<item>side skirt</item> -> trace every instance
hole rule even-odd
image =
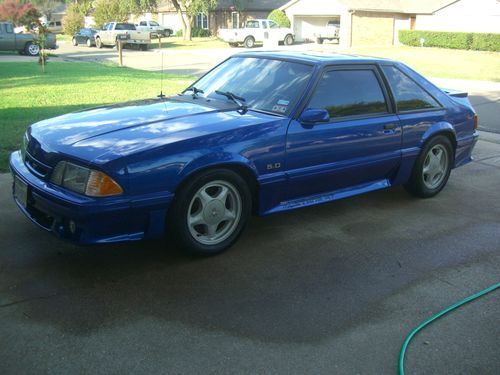
[[[278,206],[272,208],[262,213],[262,215],[267,215],[275,213],[319,204],[333,201],[361,194],[365,193],[390,187],[392,185],[388,179],[384,179],[380,180],[369,182],[352,187],[338,190],[315,195],[293,200],[281,202]]]

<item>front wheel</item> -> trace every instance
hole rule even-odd
[[[170,37],[171,33],[171,31],[169,30],[165,30],[163,34],[164,34],[164,37]]]
[[[177,193],[169,214],[168,220],[172,235],[176,235],[176,242],[188,253],[200,255],[211,255],[219,253],[230,247],[237,239],[246,225],[251,211],[251,196],[249,188],[243,178],[232,170],[218,169],[204,172],[189,181]]]
[[[103,45],[100,38],[98,38],[100,37],[96,38],[96,47],[100,49],[101,47],[102,49]]]
[[[90,47],[88,48],[92,47],[92,41],[89,37],[86,42],[87,47]]]
[[[72,44],[73,46],[77,46],[78,44],[77,40],[75,39],[77,38],[72,38]]]
[[[448,137],[440,135],[433,138],[425,145],[416,161],[409,181],[405,186],[406,190],[418,197],[425,198],[433,197],[441,191],[447,183],[451,170],[452,162],[454,153],[451,143]]]
[[[284,40],[284,44],[287,45],[292,45],[294,41],[294,40],[293,36],[289,34],[289,35],[286,36]]]

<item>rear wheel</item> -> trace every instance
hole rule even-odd
[[[164,33],[165,38],[166,37],[170,37],[171,33],[170,30],[165,30]]]
[[[72,38],[72,44],[73,46],[77,46],[78,44],[77,40],[75,39],[77,38]]]
[[[101,47],[102,49],[103,45],[100,38],[98,36],[96,39],[96,47],[100,49]]]
[[[188,181],[177,193],[169,214],[169,222],[171,229],[171,233],[176,235],[177,242],[187,253],[202,255],[211,255],[219,253],[230,247],[237,239],[246,225],[251,211],[251,194],[245,180],[232,170],[218,169],[204,172]]]
[[[446,136],[440,135],[431,139],[424,147],[416,161],[409,181],[405,186],[406,190],[416,196],[423,198],[433,197],[441,191],[447,183],[451,170],[453,155],[453,149],[450,141]]]
[[[25,54],[29,55],[30,56],[36,56],[38,55],[40,51],[40,47],[38,45],[31,43],[33,42],[28,42],[25,46],[25,51],[24,49]]]
[[[92,47],[92,41],[89,37],[86,42],[87,47]]]
[[[292,45],[294,41],[294,39],[292,35],[288,34],[285,38],[284,40],[284,44],[287,45]]]
[[[248,36],[244,41],[244,46],[247,48],[253,48],[255,45],[255,40],[252,36]]]

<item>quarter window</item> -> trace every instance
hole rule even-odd
[[[398,110],[399,111],[406,111],[419,110],[431,108],[439,108],[440,104],[428,93],[409,77],[394,66],[381,66],[388,80],[393,92]]]
[[[388,109],[383,93],[377,78],[373,70],[368,69],[364,70],[336,70],[325,72],[313,96],[309,105],[310,108],[323,108],[327,110],[331,118],[335,118],[347,116],[357,116],[387,113]]]

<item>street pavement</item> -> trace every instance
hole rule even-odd
[[[500,202],[498,195],[500,168],[500,136],[483,132],[474,153],[475,161],[453,171],[446,188],[435,199],[417,200],[398,187],[326,204],[252,220],[239,242],[225,254],[202,259],[185,257],[166,241],[83,247],[60,241],[31,224],[16,208],[10,196],[11,179],[8,173],[0,176],[0,372],[4,374],[130,373],[221,374],[395,374],[399,350],[408,331],[425,319],[457,301],[500,281]],[[500,289],[443,317],[415,337],[407,352],[407,374],[500,374],[498,355],[500,331]]]

